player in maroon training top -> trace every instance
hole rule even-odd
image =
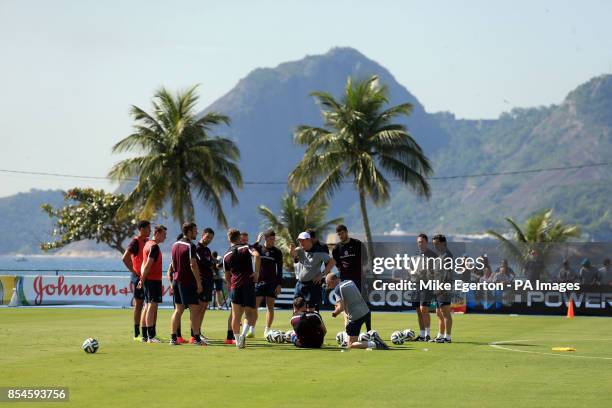
[[[264,339],[271,327],[274,317],[274,308],[276,297],[281,293],[283,266],[283,256],[281,250],[275,246],[275,232],[272,230],[268,230],[263,233],[259,234],[258,239],[253,248],[260,253],[261,263],[258,281],[255,288],[256,296],[256,306],[260,305],[263,299],[265,299],[267,311],[266,314],[266,324],[264,332]],[[249,332],[248,337],[254,336],[254,327],[253,332]],[[264,245],[260,245],[261,239],[265,239]]]
[[[260,256],[258,252],[252,249],[247,245],[240,243],[240,231],[231,228],[228,232],[228,239],[231,245],[223,257],[223,263],[226,279],[230,284],[230,297],[232,304],[232,328],[238,348],[245,348],[246,333],[255,322],[256,314],[255,283],[258,279],[258,272],[260,268]],[[242,333],[239,336],[240,330],[240,324],[243,313],[246,315],[246,324],[243,325]],[[255,273],[253,270],[253,260],[255,264]]]
[[[134,340],[139,340],[140,331],[139,327],[142,327],[143,341],[147,341],[147,335],[148,331],[146,327],[145,316],[142,312],[144,301],[144,290],[140,283],[141,267],[143,260],[143,253],[144,245],[148,240],[151,230],[150,222],[142,219],[138,224],[138,236],[134,237],[130,242],[127,249],[123,255],[122,260],[127,269],[131,272],[130,276],[134,299],[134,311],[133,315],[134,321]]]
[[[197,235],[197,227],[195,223],[186,223],[182,225],[183,238],[172,245],[172,267],[173,279],[176,283],[176,287],[177,291],[174,292],[175,304],[175,310],[172,316],[172,338],[170,342],[171,345],[178,345],[177,334],[177,329],[183,312],[186,306],[189,306],[190,312],[190,321],[195,340],[195,344],[200,345],[206,345],[200,338],[199,318],[200,312],[200,308],[198,296],[203,290],[199,271],[196,259],[196,248],[192,241]]]
[[[156,325],[158,304],[162,302],[162,254],[159,245],[165,241],[167,228],[162,225],[157,225],[154,230],[154,237],[146,243],[143,250],[143,262],[141,280],[145,293],[146,304],[143,310],[148,331],[147,335],[149,343],[160,343],[160,340],[156,338]]]
[[[215,261],[212,256],[212,255],[209,245],[214,238],[214,231],[210,228],[204,228],[201,239],[196,246],[196,257],[201,277],[203,291],[198,295],[199,303],[201,308],[199,319],[200,334],[203,341],[208,342],[201,332],[201,328],[205,313],[209,304],[213,300],[214,278],[213,266]],[[196,338],[192,337],[189,342],[194,342]]]

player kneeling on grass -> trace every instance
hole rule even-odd
[[[141,280],[144,290],[146,303],[144,309],[146,326],[148,333],[143,333],[143,339],[146,335],[149,343],[160,343],[160,341],[156,336],[156,325],[158,304],[162,302],[162,254],[159,245],[165,241],[167,228],[161,224],[155,227],[153,239],[148,241],[144,246],[143,253],[144,265],[142,268]]]
[[[328,288],[333,290],[337,302],[335,309],[332,313],[332,317],[336,317],[343,311],[346,313],[347,321],[345,330],[348,336],[348,348],[357,348],[364,349],[369,348],[388,349],[388,347],[375,331],[372,331],[371,340],[362,342],[358,341],[361,328],[364,323],[369,326],[371,319],[371,313],[359,290],[353,281],[348,280],[341,282],[337,275],[329,273],[326,277],[326,283]]]
[[[232,309],[231,318],[232,330],[234,334],[237,348],[245,348],[245,343],[246,335],[249,330],[255,323],[257,310],[256,309],[255,284],[258,279],[258,272],[260,268],[260,254],[255,250],[251,249],[248,245],[240,243],[240,231],[231,228],[228,232],[228,239],[231,245],[223,258],[223,264],[227,281],[231,283],[231,289],[230,296]],[[246,321],[240,333],[240,324],[243,313],[246,315]],[[255,273],[253,270],[253,260],[255,264]]]
[[[319,313],[314,311],[307,311],[306,301],[301,297],[296,297],[293,302],[294,310],[294,315],[291,319],[291,324],[294,330],[295,334],[290,340],[296,347],[303,348],[321,348],[327,331],[322,319]]]

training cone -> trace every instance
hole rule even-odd
[[[573,299],[570,299],[569,302],[567,313],[567,318],[574,318],[575,314],[574,313],[574,306]]]

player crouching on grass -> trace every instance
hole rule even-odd
[[[260,254],[255,250],[250,248],[248,244],[241,244],[239,231],[231,228],[228,232],[228,239],[231,245],[223,257],[223,264],[225,272],[226,280],[231,283],[231,289],[230,296],[232,309],[231,314],[231,322],[237,348],[244,348],[246,341],[246,334],[255,323],[256,315],[256,310],[255,283],[258,279],[258,273],[260,269]],[[240,333],[240,324],[243,313],[246,315],[246,321],[242,329]],[[255,273],[253,270],[253,262],[255,265]]]
[[[145,323],[148,333],[143,333],[143,339],[146,335],[149,343],[162,343],[156,336],[156,325],[158,304],[162,302],[162,254],[159,245],[165,241],[167,233],[167,228],[162,225],[155,226],[153,239],[148,241],[144,246],[143,251],[143,259],[145,263],[142,268],[141,281],[145,296],[146,303],[143,310],[145,317]]]
[[[303,297],[296,297],[293,302],[294,314],[290,322],[295,334],[290,341],[298,348],[321,348],[327,331],[319,312],[311,312],[307,310],[306,303]]]
[[[371,320],[371,313],[359,290],[353,281],[348,280],[341,282],[337,275],[329,273],[326,277],[326,283],[328,288],[333,290],[336,300],[336,305],[335,309],[332,313],[332,317],[336,317],[343,311],[346,313],[347,319],[345,330],[348,336],[348,348],[357,348],[361,349],[374,348],[385,350],[389,348],[376,332],[373,331],[372,340],[365,342],[358,341],[358,337],[363,324],[369,325]]]

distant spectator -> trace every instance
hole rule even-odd
[[[544,271],[544,266],[542,262],[539,258],[539,255],[536,250],[532,249],[529,253],[528,259],[525,263],[523,267],[523,273],[526,279],[533,283],[541,279]]]
[[[612,273],[611,262],[609,258],[605,258],[603,262],[603,266],[599,269],[599,280],[601,285],[612,286]]]
[[[588,258],[584,258],[581,263],[581,268],[579,272],[580,282],[584,285],[599,285],[599,274],[597,269],[593,266],[592,266],[591,262]]]
[[[511,267],[509,267],[507,259],[502,259],[499,266],[496,270],[494,276],[496,276],[500,273],[502,273],[509,276],[509,281],[514,281],[515,277],[515,273]]]
[[[578,281],[578,276],[575,270],[572,269],[570,265],[568,260],[565,260],[562,264],[558,274],[558,281],[565,283],[574,283]]]
[[[514,281],[515,275],[512,269],[508,265],[508,261],[505,259],[503,259],[500,264],[495,273],[493,277],[493,283],[510,283]]]

